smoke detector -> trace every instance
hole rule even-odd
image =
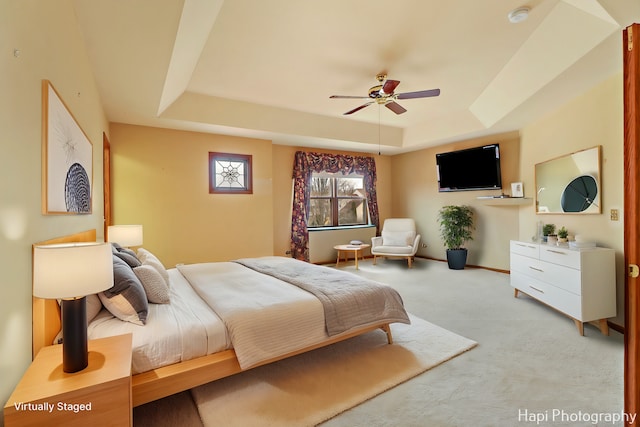
[[[511,23],[518,23],[523,21],[527,19],[529,14],[530,8],[528,7],[521,7],[513,10],[508,14],[508,18]]]

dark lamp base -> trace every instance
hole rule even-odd
[[[86,319],[86,297],[69,300],[62,300],[62,310],[63,350],[63,371],[67,373],[72,373],[80,371],[88,366],[87,322]]]

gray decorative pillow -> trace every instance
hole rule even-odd
[[[120,251],[113,254],[118,257],[124,261],[132,268],[136,267],[141,265],[141,263],[136,257],[136,256],[124,251]]]
[[[133,268],[135,274],[141,282],[143,286],[149,302],[159,304],[165,304],[170,302],[169,292],[169,288],[165,280],[153,266],[147,265],[143,265]]]
[[[114,285],[113,287],[98,294],[103,305],[115,316],[124,321],[127,321],[139,325],[145,325],[148,312],[148,301],[143,286],[129,265],[124,261],[114,254],[113,258],[114,278]]]

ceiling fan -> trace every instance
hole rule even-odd
[[[401,81],[387,79],[386,73],[379,73],[376,77],[379,84],[369,89],[368,96],[353,96],[333,95],[329,98],[336,99],[364,99],[371,98],[372,100],[351,110],[344,113],[344,115],[350,115],[374,103],[384,105],[396,114],[401,114],[408,111],[394,100],[400,99],[409,99],[430,97],[434,97],[440,95],[440,89],[435,89],[402,93],[395,93],[394,91]]]

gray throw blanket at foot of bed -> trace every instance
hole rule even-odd
[[[332,336],[357,327],[362,327],[384,321],[390,323],[397,322],[409,324],[410,320],[404,308],[402,299],[396,290],[386,285],[350,273],[308,263],[290,258],[280,257],[262,257],[234,260],[236,262],[262,274],[266,274],[299,287],[311,293],[321,301],[324,309],[327,334]]]

